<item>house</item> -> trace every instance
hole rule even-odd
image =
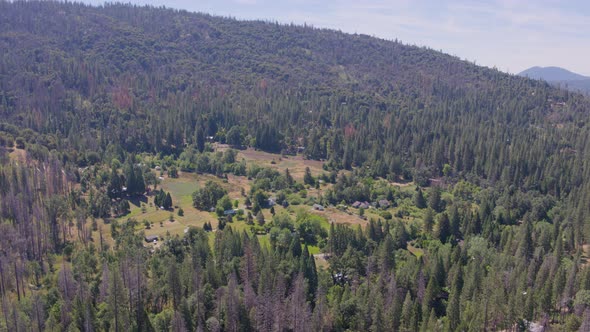
[[[360,206],[359,204],[359,209],[361,208],[366,210],[366,209],[370,208],[370,204],[369,203],[365,201],[366,202],[361,202]]]
[[[384,200],[379,200],[378,203],[379,207],[383,209],[385,209],[389,207],[390,206],[390,202],[388,200],[382,199]]]
[[[361,203],[360,201],[356,201],[350,206],[353,208],[358,209],[360,207]]]
[[[313,207],[314,210],[320,211],[324,211],[324,206],[323,206],[319,204],[314,204]]]
[[[149,243],[156,243],[159,239],[160,238],[156,235],[152,235],[148,236],[145,236],[145,241]]]

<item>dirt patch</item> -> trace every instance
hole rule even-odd
[[[20,163],[25,163],[27,158],[27,154],[26,150],[20,149],[13,149],[12,151],[8,150],[9,151],[10,151],[8,155],[11,160],[16,161]]]
[[[329,268],[329,264],[328,259],[329,258],[327,254],[321,253],[322,254],[317,254],[313,255],[315,260],[316,265],[318,268],[327,269]]]
[[[329,207],[324,211],[312,210],[312,213],[325,217],[329,223],[343,224],[352,225],[359,225],[364,226],[368,224],[368,221],[362,219],[357,215],[351,212],[350,214],[339,210],[333,207]]]
[[[243,199],[241,193],[243,188],[246,193],[249,193],[251,187],[250,185],[250,181],[248,181],[247,177],[243,176],[236,176],[232,174],[228,174],[227,178],[229,186],[228,190],[230,198],[235,199]]]

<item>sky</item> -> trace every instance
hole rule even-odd
[[[391,40],[397,39],[405,43],[429,47],[483,65],[511,73],[516,73],[533,66],[558,66],[590,77],[590,0],[474,0],[470,1],[426,0],[130,0],[131,3],[155,5],[244,19],[259,19],[284,23],[305,24],[323,28],[329,28],[351,33],[360,33]],[[100,4],[105,1],[85,0],[89,3]]]

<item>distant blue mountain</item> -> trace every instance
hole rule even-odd
[[[517,75],[522,76],[528,77],[534,79],[541,79],[545,80],[549,82],[558,81],[581,80],[590,80],[590,78],[570,71],[559,67],[540,67],[536,66],[525,70]]]
[[[590,77],[584,76],[559,67],[541,67],[535,66],[523,71],[517,75],[527,77],[534,79],[539,79],[544,80],[553,85],[557,85],[570,90],[590,94]]]

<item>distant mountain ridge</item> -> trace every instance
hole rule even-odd
[[[544,80],[553,85],[559,86],[574,91],[582,92],[590,95],[590,77],[589,77],[575,73],[563,68],[557,67],[544,67],[534,66],[519,73],[518,76],[528,77],[532,79],[539,79]]]
[[[581,80],[590,79],[590,77],[585,76],[575,73],[563,68],[557,67],[543,67],[535,66],[525,70],[518,74],[520,76],[525,76],[534,79],[541,79],[545,80],[549,82],[556,81]]]

